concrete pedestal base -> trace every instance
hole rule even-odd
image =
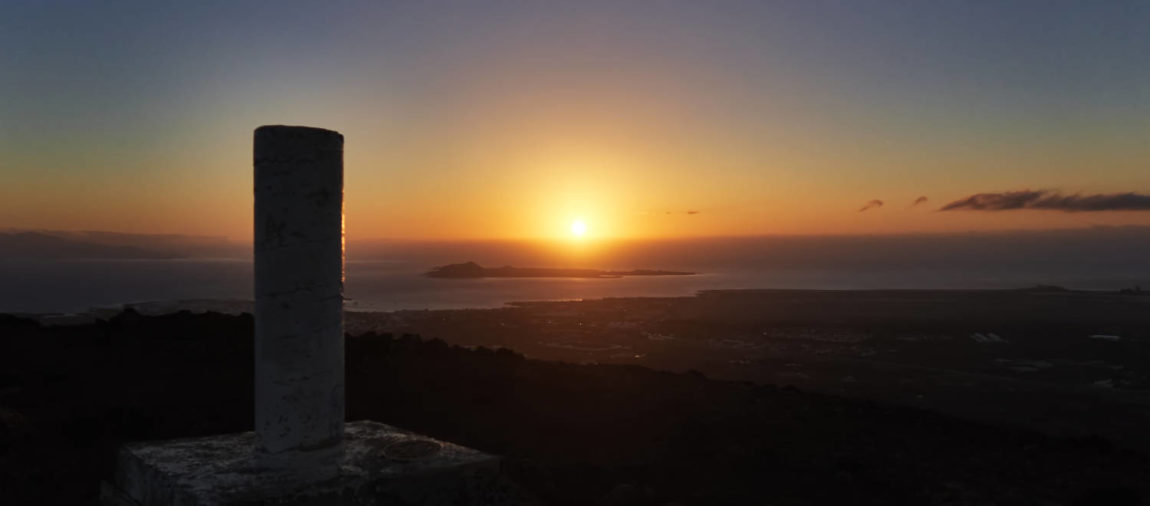
[[[503,505],[518,503],[507,483],[501,479],[499,458],[450,443],[438,441],[375,422],[361,421],[346,424],[344,443],[345,452],[338,477],[310,484],[261,467],[253,457],[257,438],[253,432],[189,439],[130,444],[120,450],[115,484],[104,484],[103,502],[110,505],[218,506],[267,504],[300,505]]]

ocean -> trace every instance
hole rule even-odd
[[[347,262],[345,291],[348,310],[387,311],[406,309],[446,309],[498,307],[514,301],[565,300],[616,297],[650,297],[691,296],[701,290],[755,288],[824,289],[974,289],[1019,288],[1042,284],[1089,290],[1113,290],[1138,285],[1150,287],[1150,270],[1145,263],[1068,265],[1035,259],[1029,263],[1012,261],[963,263],[911,262],[834,265],[795,265],[792,261],[775,268],[760,262],[728,262],[694,266],[682,261],[667,265],[639,265],[643,267],[685,269],[699,272],[691,276],[631,277],[607,279],[434,279],[421,275],[434,264],[407,259]],[[0,313],[72,313],[136,302],[200,299],[252,300],[252,265],[249,259],[179,259],[163,260],[0,260]]]

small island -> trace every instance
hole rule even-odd
[[[424,274],[428,277],[458,279],[493,278],[618,278],[626,276],[671,276],[694,275],[694,272],[640,269],[625,271],[620,271],[588,269],[542,268],[523,268],[508,266],[493,268],[484,267],[474,262],[467,262],[436,267]]]

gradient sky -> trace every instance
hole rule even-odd
[[[261,124],[299,124],[337,129],[346,136],[346,210],[349,236],[433,239],[563,237],[573,219],[583,217],[595,237],[674,237],[775,234],[852,234],[1150,224],[1150,212],[933,211],[972,193],[1032,189],[1091,193],[1150,192],[1150,2],[970,1],[612,2],[170,2],[7,0],[0,4],[0,227],[224,235],[245,241],[251,234],[251,133]],[[886,204],[862,213],[857,210],[875,198]]]

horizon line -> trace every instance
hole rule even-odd
[[[782,238],[849,238],[958,236],[1080,232],[1088,231],[1139,230],[1150,231],[1150,225],[1096,225],[1073,227],[995,229],[973,229],[954,231],[925,231],[858,233],[774,233],[730,235],[664,236],[646,236],[630,237],[620,236],[587,238],[576,241],[566,237],[556,236],[512,237],[460,237],[456,238],[442,237],[353,237],[344,235],[349,241],[362,242],[441,243],[553,243],[590,244],[610,242],[677,242],[719,240],[736,240]],[[184,234],[176,232],[133,232],[113,230],[29,228],[17,227],[0,227],[0,234],[20,233],[111,234],[130,236],[153,236],[221,240],[234,245],[250,245],[251,239],[237,239],[228,235]]]

